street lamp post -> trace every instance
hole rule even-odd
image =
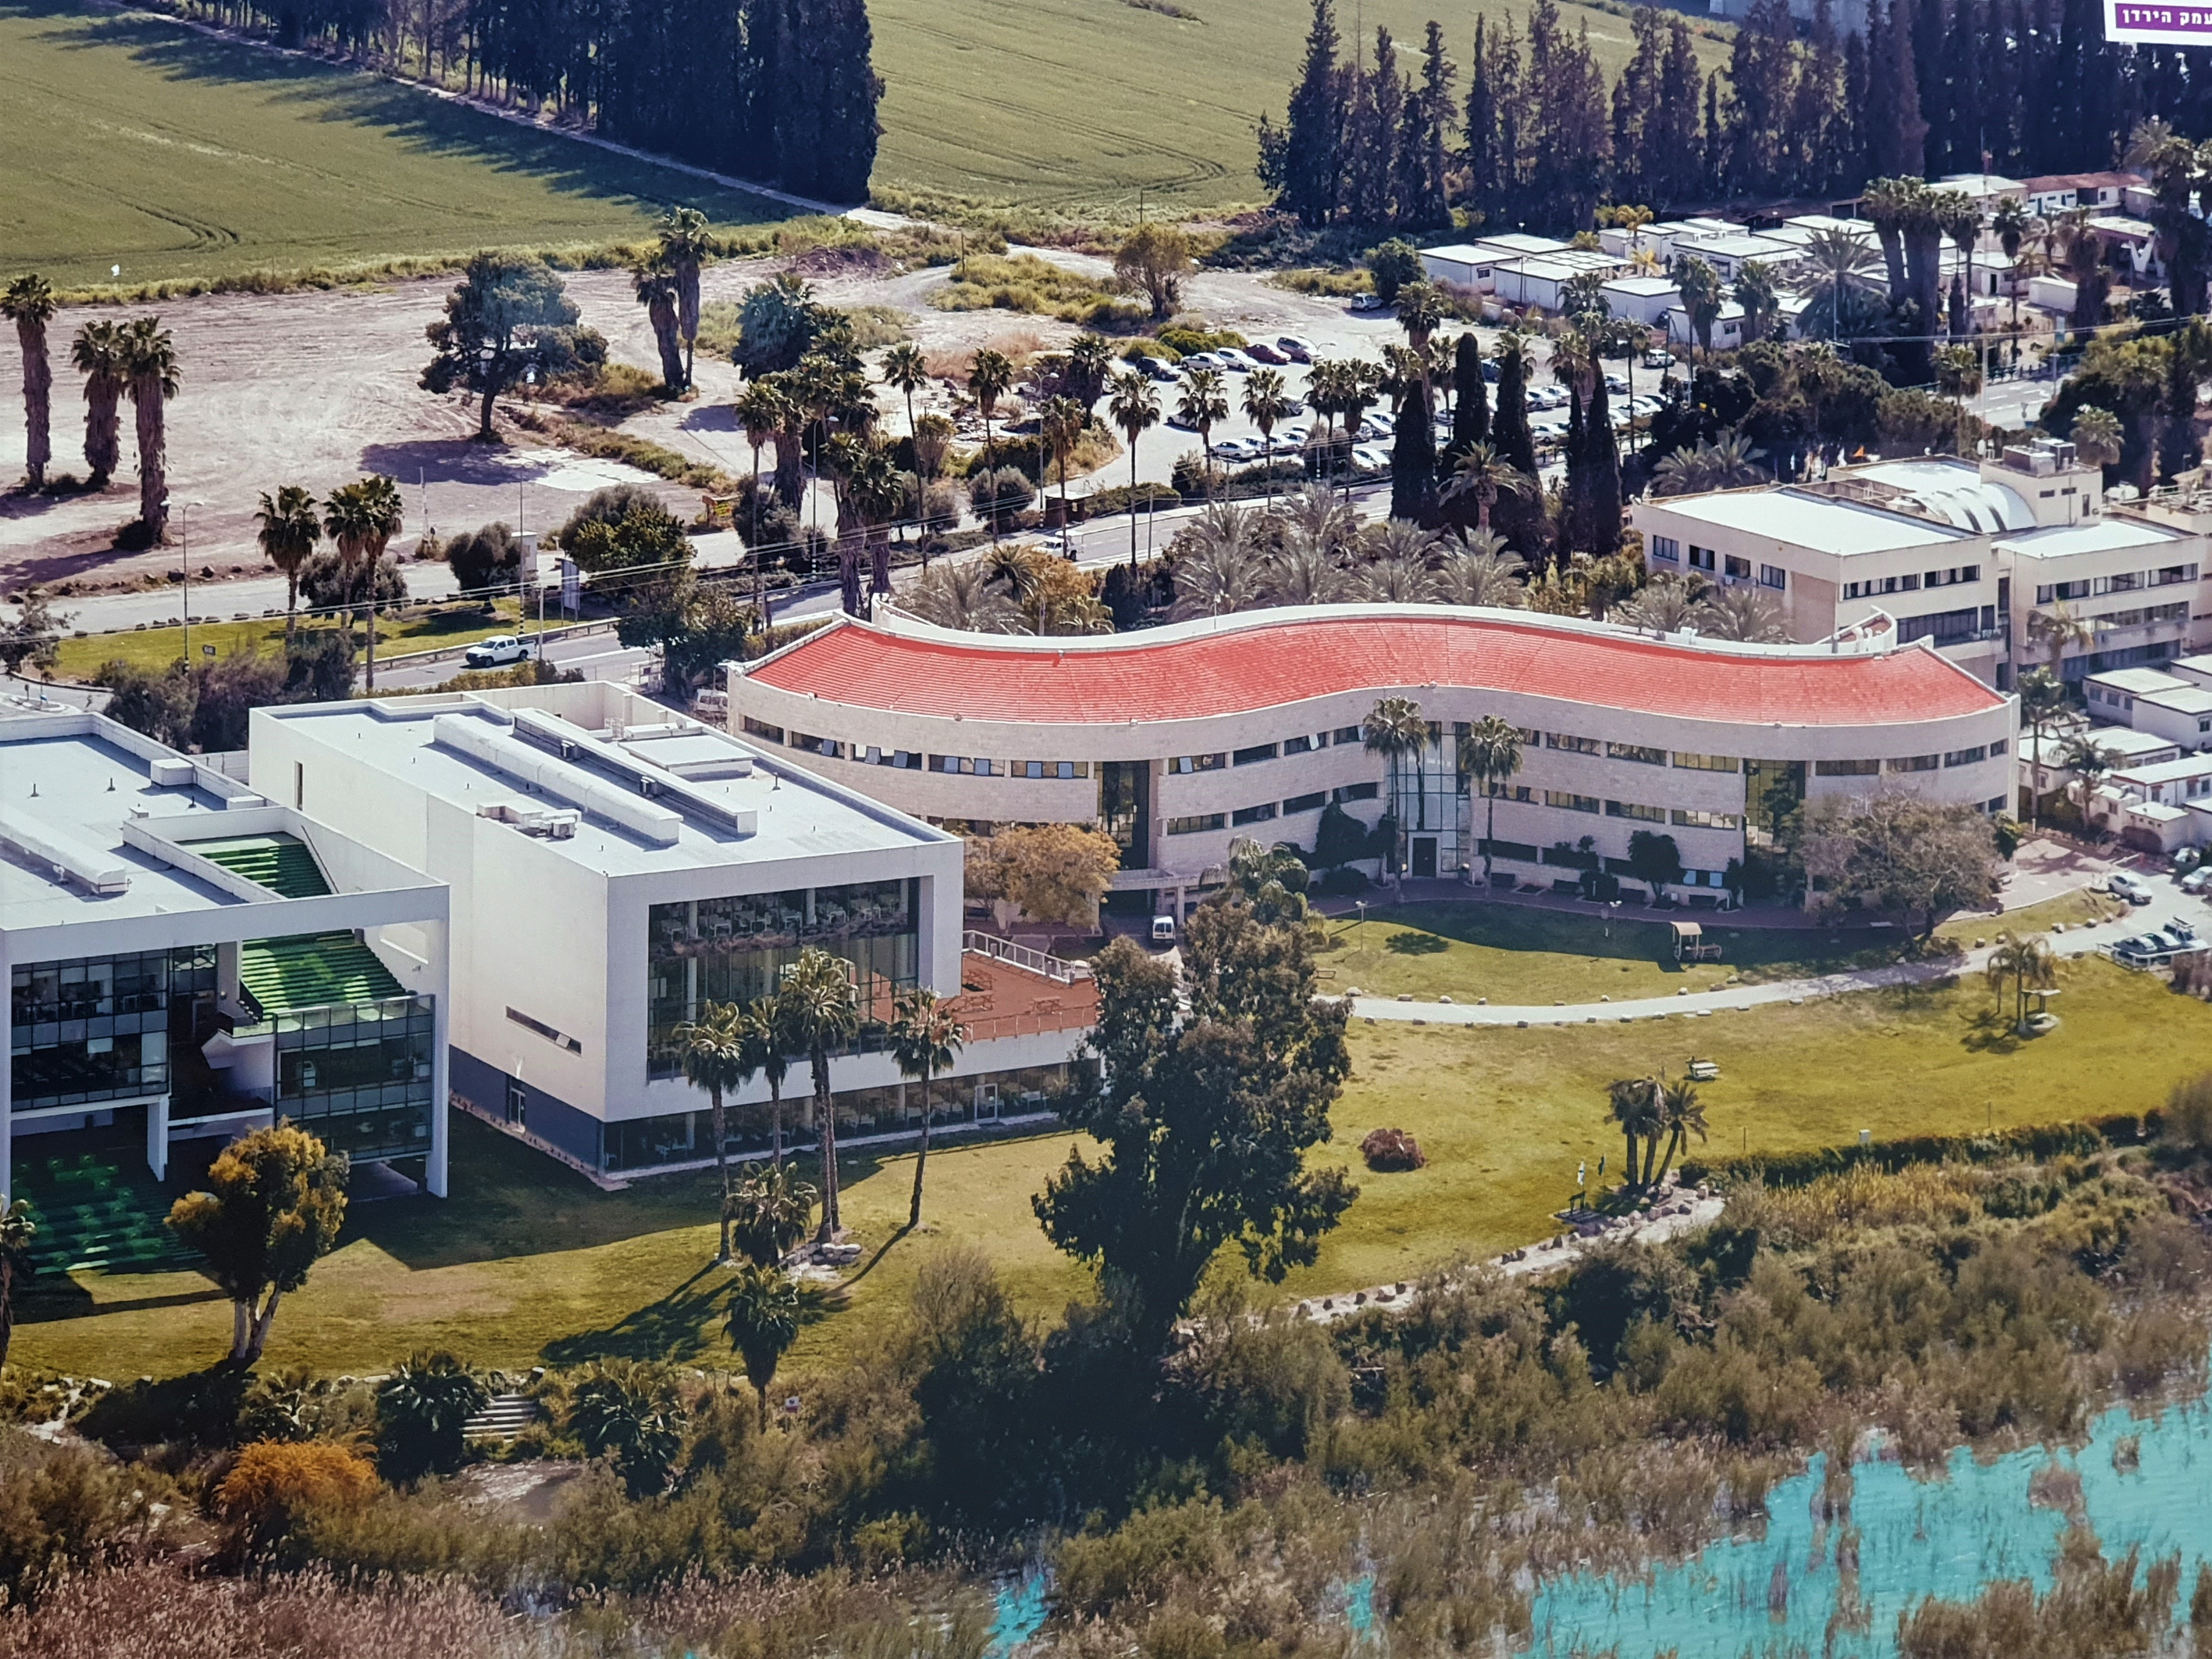
[[[191,508],[206,506],[204,500],[196,498],[183,503],[180,512],[181,568],[183,605],[183,653],[188,667],[191,662],[190,617],[189,516]],[[165,497],[161,504],[165,511],[169,506],[169,499]]]

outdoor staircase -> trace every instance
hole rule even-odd
[[[510,1441],[540,1416],[537,1401],[520,1393],[504,1393],[493,1395],[483,1408],[465,1420],[463,1430],[465,1438]]]
[[[45,1159],[26,1155],[18,1143],[18,1194],[30,1202],[39,1230],[27,1255],[34,1273],[43,1275],[83,1270],[118,1273],[157,1272],[188,1266],[193,1259],[165,1224],[171,1200],[148,1173],[129,1174],[92,1152]]]
[[[310,848],[295,837],[285,833],[189,843],[190,850],[285,897],[323,896],[332,891]]]

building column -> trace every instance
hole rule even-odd
[[[240,1000],[240,944],[234,941],[216,945],[216,992],[219,1003],[236,1006]]]
[[[170,1117],[170,1096],[165,1093],[147,1103],[147,1158],[149,1169],[157,1181],[166,1181],[168,1154]]]
[[[426,929],[435,947],[435,963],[431,1092],[431,1147],[426,1160],[425,1186],[432,1194],[443,1199],[448,1195],[449,1127],[451,1091],[449,1068],[452,929],[449,922],[439,922]]]

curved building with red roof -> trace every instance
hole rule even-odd
[[[732,666],[728,681],[732,728],[810,757],[806,763],[903,810],[971,834],[1012,823],[1097,822],[1124,846],[1121,888],[1185,890],[1201,884],[1238,836],[1311,846],[1332,805],[1369,824],[1395,806],[1413,873],[1449,876],[1481,866],[1488,804],[1473,800],[1456,763],[1456,731],[1495,714],[1522,732],[1522,769],[1495,787],[1494,879],[1577,883],[1586,869],[1625,875],[1629,836],[1639,829],[1673,836],[1686,871],[1681,888],[1720,890],[1729,866],[1767,834],[1777,815],[1805,797],[1893,786],[1997,811],[2011,793],[2014,703],[1930,649],[1735,645],[1526,612],[1363,605],[1258,611],[1127,635],[1052,638],[952,633],[893,613],[884,622],[841,621],[755,663]],[[1431,725],[1427,752],[1390,771],[1362,742],[1361,724],[1382,698],[1409,697]]]

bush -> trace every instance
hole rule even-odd
[[[1406,285],[1421,280],[1424,273],[1418,250],[1407,239],[1392,238],[1370,250],[1365,259],[1372,278],[1373,291],[1385,306],[1395,305],[1401,289]]]
[[[449,1472],[460,1467],[467,1454],[463,1425],[489,1398],[486,1389],[454,1355],[442,1350],[413,1354],[400,1363],[376,1391],[378,1463],[386,1479],[409,1482],[426,1474]]]
[[[2160,1139],[2200,1155],[2212,1150],[2212,1071],[2174,1085],[2170,1093],[2161,1123]]]
[[[10,1606],[36,1600],[40,1590],[63,1573],[117,1559],[145,1534],[155,1503],[167,1495],[167,1484],[147,1470],[113,1464],[88,1446],[50,1443],[16,1430],[0,1430],[0,1601]]]
[[[970,479],[970,499],[974,510],[988,521],[995,520],[1001,531],[1012,527],[1016,515],[1030,507],[1038,493],[1030,477],[1014,466],[1001,466]]]
[[[1406,1171],[1424,1168],[1428,1161],[1413,1136],[1402,1130],[1389,1127],[1373,1130],[1361,1141],[1361,1152],[1370,1170],[1383,1172]]]
[[[1241,349],[1249,343],[1245,337],[1232,330],[1209,330],[1178,320],[1158,330],[1156,338],[1180,356],[1224,347]]]
[[[95,1401],[78,1425],[82,1435],[112,1448],[133,1448],[167,1443],[188,1449],[227,1447],[234,1443],[240,1412],[251,1380],[246,1373],[228,1364],[159,1380],[145,1378],[110,1389]]]
[[[212,1507],[216,1516],[233,1528],[234,1548],[238,1554],[262,1554],[272,1548],[309,1510],[353,1506],[372,1496],[380,1484],[371,1463],[353,1450],[325,1441],[298,1443],[260,1442],[245,1447],[216,1488]]]
[[[453,538],[443,549],[444,558],[463,592],[487,592],[512,586],[520,568],[522,547],[504,521],[496,521]]]
[[[319,611],[343,607],[365,608],[373,599],[380,609],[404,603],[408,598],[407,583],[395,557],[386,553],[372,566],[361,562],[348,567],[333,550],[312,555],[301,568],[298,592],[304,605]]]
[[[649,486],[626,482],[597,489],[575,509],[544,544],[568,549],[572,546],[572,538],[586,524],[596,522],[612,524],[620,520],[633,507],[642,506],[656,511],[662,509],[659,493]]]

